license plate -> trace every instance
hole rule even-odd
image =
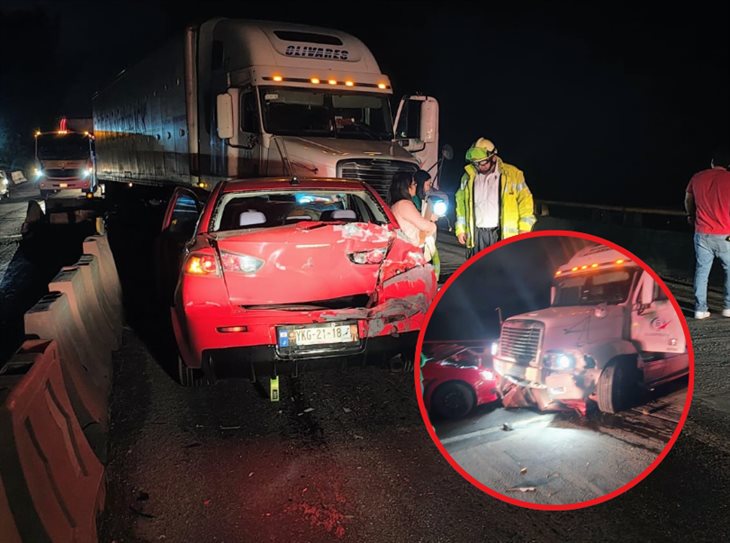
[[[284,327],[278,329],[278,341],[279,347],[289,347],[302,346],[323,345],[341,343],[352,343],[358,341],[358,336],[357,325],[353,324],[343,324],[339,325],[317,325],[301,327]]]
[[[61,188],[67,188],[68,186],[68,184],[66,183],[60,183],[59,186]]]

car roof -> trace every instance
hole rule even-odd
[[[225,193],[243,191],[276,190],[284,190],[288,189],[299,190],[364,190],[365,184],[361,181],[336,178],[294,177],[268,177],[266,178],[259,178],[241,179],[227,182],[221,191]]]

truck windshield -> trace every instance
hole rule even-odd
[[[86,135],[73,133],[65,134],[43,134],[37,137],[37,158],[51,160],[73,160],[88,159],[90,156],[90,149],[89,140]]]
[[[260,91],[265,131],[277,135],[313,136],[373,140],[389,140],[393,138],[391,113],[388,97],[384,95],[300,88],[262,87]]]
[[[557,279],[555,283],[556,293],[553,306],[594,305],[600,303],[617,304],[625,302],[629,294],[635,271],[623,269],[581,274]]]

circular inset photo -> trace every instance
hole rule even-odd
[[[607,240],[582,233],[555,230],[529,233],[498,243],[466,262],[446,283],[432,304],[419,338],[417,350],[416,387],[421,414],[435,445],[457,472],[485,492],[506,502],[535,509],[566,510],[592,506],[622,494],[650,474],[667,454],[678,437],[690,407],[694,377],[694,358],[688,327],[679,305],[661,278],[633,254]]]

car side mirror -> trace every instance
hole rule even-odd
[[[441,149],[441,155],[444,160],[450,160],[452,159],[454,154],[452,146],[448,144],[444,144]]]
[[[233,101],[231,96],[228,93],[218,94],[216,100],[217,130],[217,134],[220,139],[228,140],[232,138],[234,134],[233,109]]]

